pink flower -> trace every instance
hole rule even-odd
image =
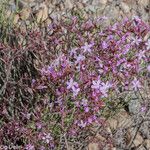
[[[140,21],[142,20],[138,17],[140,16],[133,16],[133,18],[134,20],[139,22]]]
[[[108,35],[107,40],[111,40],[115,37],[113,35]]]
[[[42,124],[40,123],[36,123],[37,129],[41,130],[40,129],[42,128]]]
[[[117,28],[117,23],[116,23],[112,26],[112,30],[116,30]]]
[[[80,71],[82,70],[80,69],[85,70],[85,65],[83,64],[80,65],[79,63],[76,67],[77,70]]]
[[[41,69],[41,74],[44,75],[48,74],[48,71],[44,68]]]
[[[78,88],[78,83],[73,81],[72,77],[68,83],[67,81],[67,89],[72,89],[73,93],[73,97],[76,97],[78,94],[80,90],[80,88]]]
[[[98,69],[98,71],[101,75],[104,71],[103,69]]]
[[[85,128],[87,123],[85,121],[84,123],[82,119],[78,124],[79,127],[84,128]]]
[[[91,124],[93,120],[90,116],[88,119],[88,123]]]
[[[34,79],[32,79],[32,85],[37,81]]]
[[[85,112],[89,112],[89,107],[85,107],[84,110]]]
[[[81,105],[86,106],[88,105],[88,100],[86,99],[82,99],[81,104]]]
[[[144,55],[145,51],[140,51],[137,55],[139,60],[142,60],[140,59],[145,58],[145,53]]]
[[[141,88],[141,85],[139,81],[135,78],[134,79],[132,82],[132,85],[133,89],[137,91],[138,88]]]
[[[78,94],[80,90],[80,88],[73,87],[72,89],[73,91],[73,97],[76,97]]]
[[[150,48],[150,38],[146,44],[147,48],[148,51]]]
[[[46,149],[43,145],[42,147],[41,145],[40,150],[45,150]]]
[[[91,28],[92,26],[93,28],[93,24],[91,20],[86,21],[88,22],[83,23],[82,28],[86,29],[87,30]]]
[[[129,44],[125,46],[123,52],[124,55],[128,53],[130,49],[130,45]]]
[[[67,81],[67,89],[75,89],[73,88],[78,87],[78,83],[73,81],[72,77],[68,83]]]
[[[76,101],[75,103],[76,107],[80,107],[80,105],[79,101]]]
[[[94,44],[93,43],[91,44],[84,43],[86,44],[80,48],[84,49],[84,52],[91,52],[91,48],[92,48]]]
[[[51,142],[53,138],[52,137],[49,132],[47,135],[45,132],[42,138],[43,141],[44,139],[44,143],[45,141],[48,145],[50,142],[50,140]]]
[[[101,82],[99,78],[98,80],[96,80],[92,81],[92,85],[91,88],[94,89],[99,89],[100,88],[100,84]]]
[[[76,56],[78,48],[73,48],[70,52],[70,56],[74,56],[72,55]]]
[[[149,64],[147,68],[148,72],[150,72],[150,66]]]
[[[77,64],[84,60],[85,60],[85,56],[84,56],[80,54],[76,59],[75,65],[76,64]]]
[[[103,66],[103,63],[101,59],[97,57],[95,58],[96,60],[96,62],[98,62],[100,68],[104,67]]]
[[[103,40],[102,44],[102,48],[105,49],[109,46],[108,45],[105,40],[104,42]]]
[[[99,90],[103,95],[103,96],[107,97],[107,93],[109,88],[113,86],[107,81],[106,83],[100,81],[100,79],[98,80],[94,80],[92,83],[94,84],[90,87],[93,89]]]
[[[107,81],[106,83],[101,83],[100,89],[101,93],[102,91],[103,97],[107,97],[107,93],[110,87],[111,89],[112,85]]]
[[[25,149],[28,150],[35,150],[34,145],[33,145],[30,144],[26,145]]]
[[[135,37],[132,38],[134,44],[139,45],[140,43],[141,41],[142,43],[142,39],[141,39],[137,37],[133,38]]]
[[[141,112],[145,112],[147,109],[147,107],[146,106],[142,106],[140,109]]]

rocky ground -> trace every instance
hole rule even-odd
[[[15,15],[14,22],[16,25],[19,21],[19,24],[23,24],[24,20],[28,23],[32,21],[33,17],[35,18],[37,22],[43,22],[47,25],[53,20],[51,19],[60,18],[64,14],[72,9],[73,10],[80,9],[84,10],[84,15],[91,16],[98,16],[96,17],[104,16],[108,17],[108,22],[107,20],[106,24],[110,24],[112,21],[119,20],[126,17],[133,18],[131,17],[137,16],[141,17],[143,20],[150,23],[150,0],[18,0],[20,1],[15,0],[11,0],[8,7],[7,16],[9,17],[10,14],[17,9],[17,4],[18,6],[20,11]]]
[[[42,23],[47,26],[55,19],[61,18],[64,14],[68,13],[69,15],[70,10],[82,9],[85,16],[99,17],[104,16],[108,17],[107,21],[105,22],[107,26],[108,25],[113,22],[117,20],[121,20],[123,18],[127,17],[131,18],[135,16],[139,16],[143,20],[148,23],[150,23],[150,0],[21,0],[17,2],[17,0],[11,0],[9,4],[6,16],[9,17],[12,13],[16,11],[18,5],[19,9],[18,13],[15,13],[14,20],[14,24],[23,26],[26,24],[30,24],[34,20],[38,23]],[[107,131],[115,140],[116,146],[111,148],[113,150],[123,150],[127,149],[138,150],[150,150],[150,121],[149,123],[150,115],[150,111],[139,111],[141,107],[140,102],[137,100],[129,102],[129,109],[128,113],[124,108],[120,112],[107,121],[108,126]],[[97,142],[91,142],[88,147],[89,150],[99,150]],[[98,133],[95,138],[103,142],[107,139]],[[106,150],[109,148],[106,146]],[[150,99],[145,98],[149,101]]]

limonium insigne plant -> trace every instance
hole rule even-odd
[[[148,79],[149,69],[150,40],[147,35],[150,33],[150,27],[137,17],[131,20],[126,19],[122,22],[116,22],[114,25],[101,29],[101,22],[107,18],[102,18],[83,20],[79,20],[76,16],[74,17],[54,22],[49,25],[47,33],[44,38],[40,36],[40,32],[30,32],[29,36],[26,43],[25,49],[33,53],[38,58],[34,64],[34,66],[39,73],[35,78],[32,78],[31,87],[27,88],[33,99],[32,106],[28,106],[28,104],[24,102],[24,112],[20,110],[22,115],[21,119],[26,118],[25,122],[19,122],[11,121],[10,126],[3,124],[3,129],[7,131],[0,135],[5,135],[11,132],[11,125],[15,126],[13,133],[15,136],[18,135],[22,141],[24,149],[66,149],[71,141],[66,140],[70,137],[74,137],[84,132],[88,133],[93,124],[98,124],[103,126],[105,120],[108,116],[112,106],[117,107],[119,98],[124,92],[126,96],[132,91],[136,91],[143,90],[145,83]],[[5,137],[1,137],[1,141],[5,141]],[[63,140],[65,146],[61,145]]]
[[[35,88],[41,90],[52,90],[54,95],[54,99],[44,95],[49,102],[50,108],[53,111],[59,116],[60,132],[66,132],[71,135],[76,134],[81,130],[89,130],[88,127],[95,123],[102,124],[103,110],[106,109],[109,97],[111,96],[111,101],[113,101],[113,95],[119,95],[122,88],[127,92],[134,90],[136,91],[142,88],[142,83],[145,79],[145,75],[149,57],[149,41],[146,37],[150,30],[149,26],[144,23],[139,18],[135,18],[131,21],[129,20],[125,20],[121,23],[117,23],[112,26],[105,29],[106,30],[101,30],[98,24],[100,20],[88,20],[80,23],[76,17],[75,17],[67,22],[60,22],[60,24],[52,24],[49,26],[50,30],[54,30],[51,39],[53,43],[53,47],[48,47],[52,52],[54,57],[48,65],[44,65],[41,69],[41,77],[40,81],[34,81]]]

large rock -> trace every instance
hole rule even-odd
[[[66,8],[68,9],[72,9],[74,5],[74,1],[72,0],[66,0],[65,5]]]
[[[144,142],[144,146],[145,145],[147,149],[150,149],[150,139],[146,139]]]
[[[96,143],[90,143],[88,146],[88,150],[99,150],[98,144]]]
[[[24,8],[20,13],[20,17],[22,20],[26,20],[30,17],[31,11],[32,10],[28,7]]]
[[[139,99],[132,99],[131,101],[130,99],[129,105],[129,109],[130,113],[135,114],[136,114],[140,111],[141,105]]]
[[[18,14],[17,13],[14,17],[14,19],[13,23],[16,24],[18,23],[19,19],[20,18]]]
[[[40,22],[41,22],[45,21],[48,17],[48,9],[45,3],[42,3],[40,6],[40,8],[37,13],[36,15],[37,19],[38,24]]]
[[[130,8],[126,3],[122,2],[121,3],[121,7],[124,13],[129,13],[130,12]]]
[[[145,7],[149,6],[150,8],[150,0],[139,0],[138,3],[140,5]]]
[[[143,139],[141,135],[138,133],[137,134],[133,142],[136,147],[137,147],[143,143]]]
[[[101,6],[102,5],[106,5],[107,4],[107,0],[93,0],[92,5],[97,5]]]

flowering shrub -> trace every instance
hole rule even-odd
[[[10,76],[17,82],[16,88],[12,83],[5,85],[5,83],[2,84],[2,89],[6,88],[6,91],[2,91],[3,97],[2,106],[3,104],[1,115],[4,115],[3,119],[11,125],[2,124],[1,138],[1,142],[6,144],[4,134],[7,140],[11,137],[10,142],[18,142],[16,138],[19,136],[22,144],[27,149],[33,149],[51,147],[48,149],[62,148],[66,148],[59,144],[60,139],[64,138],[66,146],[67,144],[66,138],[70,136],[75,137],[83,131],[90,131],[90,127],[94,124],[104,125],[104,118],[108,116],[109,109],[117,108],[118,104],[120,103],[119,99],[123,93],[128,94],[132,91],[136,91],[144,89],[145,83],[148,79],[149,69],[150,39],[147,38],[150,32],[150,27],[137,17],[132,20],[125,19],[123,22],[118,22],[111,26],[101,30],[101,23],[105,18],[83,20],[79,20],[76,16],[69,19],[65,19],[58,22],[54,22],[48,26],[46,35],[42,35],[42,32],[32,31],[28,35],[22,32],[19,37],[24,36],[26,40],[14,48],[6,46],[1,43],[2,66],[3,70],[9,63],[17,68],[18,64],[23,73],[16,76],[13,67],[9,70],[9,77],[4,73],[7,83]],[[19,90],[24,91],[21,96],[19,102],[15,100]],[[9,116],[7,108],[15,110]],[[11,57],[7,60],[6,57],[9,52]],[[16,108],[11,106],[16,101]],[[16,128],[12,130],[12,123]],[[6,64],[2,62],[8,60]],[[25,47],[22,46],[25,41]],[[30,56],[32,61],[28,60]],[[12,138],[11,134],[15,134]]]

